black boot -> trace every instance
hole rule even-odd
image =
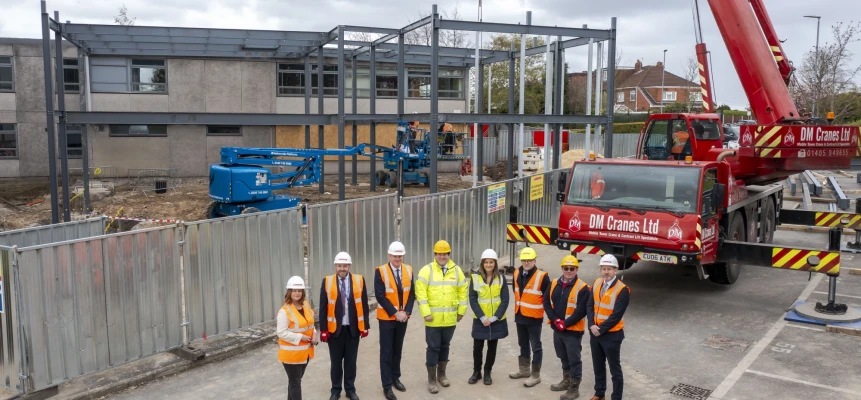
[[[490,385],[492,384],[491,373],[491,369],[487,368],[485,368],[484,373],[484,379],[483,381],[484,385]]]
[[[478,382],[482,377],[482,375],[480,371],[475,369],[471,377],[469,378],[468,383],[470,384],[474,384]]]

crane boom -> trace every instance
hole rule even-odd
[[[784,75],[775,63],[775,55],[771,45],[766,41],[766,37],[771,37],[776,48],[781,48],[764,7],[760,0],[709,0],[709,4],[750,104],[751,110],[760,125],[771,125],[801,118],[790,95],[785,80],[791,72],[791,67]],[[776,62],[788,63],[782,53],[782,48],[779,53],[783,58]]]

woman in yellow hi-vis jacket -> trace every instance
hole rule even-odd
[[[304,281],[301,277],[293,276],[288,281],[286,288],[285,301],[278,313],[276,319],[276,332],[278,339],[278,361],[282,363],[288,377],[288,400],[302,400],[301,381],[308,363],[314,356],[314,347],[319,342],[315,339],[314,316],[313,310],[305,298],[305,286]]]
[[[484,364],[484,385],[492,385],[491,371],[495,361],[498,340],[509,336],[505,314],[509,303],[509,295],[506,278],[498,268],[498,257],[496,252],[490,248],[482,252],[479,270],[472,273],[469,290],[469,302],[474,314],[472,336],[474,340],[473,355],[474,372],[467,382],[474,384],[482,378],[482,354],[485,340],[487,343],[487,358]]]
[[[415,286],[415,296],[421,314],[425,321],[425,328],[427,348],[426,357],[426,363],[428,375],[428,391],[433,394],[439,391],[437,383],[445,388],[451,384],[446,377],[446,367],[448,362],[450,343],[454,333],[457,322],[461,320],[467,309],[468,283],[462,270],[450,259],[451,247],[446,241],[440,240],[434,246],[434,261],[422,268],[417,276]]]

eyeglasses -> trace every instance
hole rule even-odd
[[[562,270],[568,272],[573,271],[577,271],[578,269],[578,267],[562,267]]]

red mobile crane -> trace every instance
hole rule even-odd
[[[718,115],[713,113],[693,114],[658,114],[651,116],[641,135],[637,159],[596,159],[592,156],[577,163],[560,178],[557,198],[562,204],[557,227],[526,226],[513,221],[508,227],[508,240],[551,244],[574,253],[614,254],[624,269],[640,259],[667,264],[696,266],[700,276],[725,285],[737,281],[741,264],[838,274],[840,261],[839,244],[836,251],[771,246],[776,224],[797,224],[861,229],[861,214],[820,213],[782,209],[782,179],[807,169],[831,169],[848,167],[855,152],[859,134],[858,127],[839,127],[813,124],[819,121],[799,117],[786,85],[793,71],[791,64],[787,61],[761,0],[708,0],[759,125],[742,130],[739,150],[726,150],[722,144],[723,133]],[[698,35],[698,55],[705,111],[713,111],[705,47]],[[671,155],[675,131],[691,132],[681,152]]]

